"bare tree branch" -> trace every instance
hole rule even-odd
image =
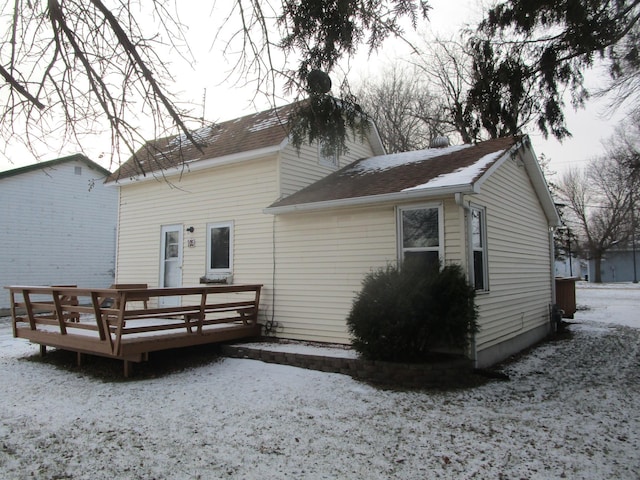
[[[163,54],[169,51],[185,56],[189,50],[179,16],[162,1],[121,0],[111,3],[104,0],[0,0],[0,16],[6,27],[0,34],[0,134],[4,141],[3,147],[20,140],[36,155],[41,146],[64,145],[67,141],[81,142],[86,135],[111,130],[111,160],[116,161],[121,153],[132,156],[150,133],[140,130],[141,125],[150,125],[156,138],[180,132],[189,143],[198,144],[188,125],[191,117],[170,90],[174,82]],[[230,13],[212,28],[211,39],[227,39],[225,53],[238,56],[232,73],[242,82],[255,84],[257,91],[275,99],[278,81],[284,82],[295,96],[308,96],[306,77],[310,69],[320,67],[328,71],[336,67],[341,59],[352,55],[362,43],[375,50],[387,36],[402,34],[401,20],[408,17],[413,23],[427,12],[426,0],[372,0],[365,2],[325,0],[232,0]],[[302,122],[315,130],[313,137],[336,135],[336,141],[344,143],[345,128],[330,125],[337,116]],[[351,103],[349,98],[335,104],[338,108]],[[292,56],[299,65],[294,69],[290,63]]]

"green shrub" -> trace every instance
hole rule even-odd
[[[355,299],[347,321],[354,348],[367,359],[401,362],[420,362],[428,360],[433,354],[435,348],[448,348],[461,349],[467,346],[470,334],[477,331],[477,309],[475,305],[475,290],[468,284],[460,265],[449,265],[443,268],[404,264],[402,270],[392,266],[369,273],[363,281],[363,288]]]

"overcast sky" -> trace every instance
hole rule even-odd
[[[218,46],[211,48],[212,19],[204,17],[197,9],[190,9],[181,19],[191,30],[191,46],[197,63],[190,69],[176,61],[176,83],[174,91],[181,93],[181,99],[195,104],[198,116],[204,110],[206,118],[211,121],[227,120],[269,107],[269,101],[263,97],[255,97],[255,85],[241,86],[237,84],[238,77],[227,78],[234,60],[222,57]],[[589,102],[587,109],[576,112],[570,107],[566,110],[567,126],[574,136],[561,144],[554,139],[544,140],[540,134],[531,132],[534,149],[538,155],[543,154],[551,159],[551,170],[561,171],[572,165],[578,165],[603,151],[601,142],[611,135],[622,115],[620,111],[612,118],[606,118],[602,115],[605,110],[606,100]],[[432,7],[429,23],[421,25],[420,30],[432,30],[442,36],[449,37],[456,34],[463,27],[475,24],[482,14],[482,0],[429,0]],[[352,61],[349,76],[350,83],[356,82],[364,75],[383,70],[396,56],[406,54],[407,50],[391,39],[384,47],[382,51],[370,58],[362,54]],[[107,135],[104,140],[98,139],[85,146],[84,152],[93,160],[108,168],[115,168],[108,164],[108,155],[100,156],[109,151],[109,139]],[[35,163],[33,157],[17,147],[13,165],[0,158],[0,171]],[[45,153],[43,161],[79,152],[78,147],[69,144],[64,151]],[[588,78],[597,80],[596,74],[589,74]],[[281,93],[280,89],[276,89],[276,93]]]

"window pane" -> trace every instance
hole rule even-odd
[[[407,210],[402,212],[403,248],[414,248],[435,247],[439,247],[438,216],[438,208],[429,208],[431,209]]]
[[[476,290],[484,290],[484,258],[483,251],[473,251],[474,267],[474,286]]]
[[[166,232],[165,237],[165,259],[173,258],[178,258],[179,248],[178,242],[179,240],[179,232],[172,231],[170,232]]]
[[[327,155],[328,146],[322,140],[318,145],[319,163],[327,166],[336,167],[339,165],[337,153],[335,151]]]
[[[472,210],[472,244],[474,249],[479,249],[483,248],[483,243],[482,238],[483,234],[482,229],[482,212],[478,210]]]
[[[230,227],[216,227],[211,229],[211,250],[210,254],[211,262],[210,269],[220,269],[229,268],[230,264]]]
[[[418,252],[410,251],[405,253],[404,262],[406,267],[413,269],[415,268],[423,270],[434,269],[439,268],[439,255],[437,251],[420,251]]]

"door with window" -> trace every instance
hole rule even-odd
[[[183,229],[182,225],[168,225],[162,226],[161,237],[160,281],[159,287],[178,287],[182,286],[182,268],[183,246]],[[168,306],[179,306],[181,297],[179,296],[171,297],[159,297],[159,306],[163,307]]]

